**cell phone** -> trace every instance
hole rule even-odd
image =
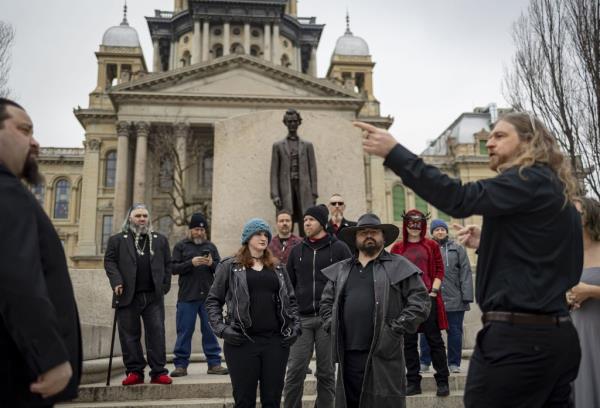
[[[208,250],[202,250],[200,256],[203,257],[209,257],[211,254],[212,253]]]

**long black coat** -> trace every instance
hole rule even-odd
[[[120,299],[119,306],[124,307],[129,305],[133,299],[135,292],[135,286],[137,270],[136,250],[130,233],[125,233],[121,232],[110,237],[108,241],[104,259],[104,266],[112,289],[119,285],[123,285],[123,292]],[[157,232],[152,232],[152,247],[154,254],[151,254],[151,272],[157,298],[161,298],[170,290],[171,282],[171,259],[170,250],[167,238]]]
[[[50,404],[75,398],[80,380],[82,357],[80,326],[73,289],[62,244],[48,217],[33,196],[16,177],[4,167],[0,165],[0,282],[0,407],[27,407],[46,406]],[[74,373],[65,390],[56,396],[46,400],[29,392],[29,386],[41,374],[66,361],[70,361]]]
[[[374,264],[373,271],[375,309],[373,338],[366,365],[359,408],[405,408],[406,384],[403,339],[404,334],[415,333],[418,327],[429,315],[431,302],[426,288],[419,275],[421,271],[404,257],[383,251]],[[346,408],[346,403],[343,376],[344,348],[342,336],[343,308],[343,295],[348,276],[356,259],[350,258],[339,262],[321,271],[329,280],[323,292],[321,299],[320,315],[324,324],[323,328],[330,330],[332,342],[334,362],[338,363],[338,375],[336,387],[335,408]]]
[[[291,176],[290,171],[291,165],[290,150],[287,138],[273,143],[270,174],[270,183],[271,199],[278,197],[281,199],[282,208],[293,211]],[[299,158],[299,172],[300,176],[299,191],[301,211],[300,217],[310,207],[315,204],[316,197],[318,197],[317,174],[317,165],[313,146],[311,142],[305,141],[300,138],[298,142]]]

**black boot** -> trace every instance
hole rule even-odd
[[[413,383],[409,383],[408,385],[407,383],[407,390],[406,395],[409,396],[415,395],[422,394],[422,390],[421,389],[420,384]]]
[[[450,395],[449,387],[448,383],[442,383],[437,385],[437,390],[436,395],[440,397],[445,397]]]

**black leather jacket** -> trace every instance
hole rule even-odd
[[[248,287],[246,277],[246,267],[236,262],[235,258],[231,257],[223,260],[217,267],[214,281],[205,303],[211,326],[215,334],[220,337],[227,326],[231,326],[242,333],[251,340],[246,331],[252,326],[249,307],[250,303]],[[300,322],[295,294],[288,275],[284,266],[280,264],[274,268],[279,282],[278,303],[278,315],[281,326],[280,333],[285,337],[301,334]],[[226,317],[223,316],[223,304],[227,306]]]

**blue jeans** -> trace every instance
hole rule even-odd
[[[176,320],[177,338],[174,350],[174,366],[187,368],[191,352],[191,344],[196,322],[196,316],[199,316],[201,324],[202,342],[203,351],[206,357],[209,366],[221,365],[221,348],[209,324],[209,319],[203,301],[195,301],[191,302],[177,302]]]
[[[447,342],[448,346],[448,365],[456,366],[460,367],[462,350],[463,324],[465,311],[457,311],[455,312],[446,312],[449,325],[448,332],[447,330],[448,340]],[[430,350],[424,335],[420,335],[420,347],[421,351],[420,356],[420,363],[427,366],[431,365],[431,359]]]

